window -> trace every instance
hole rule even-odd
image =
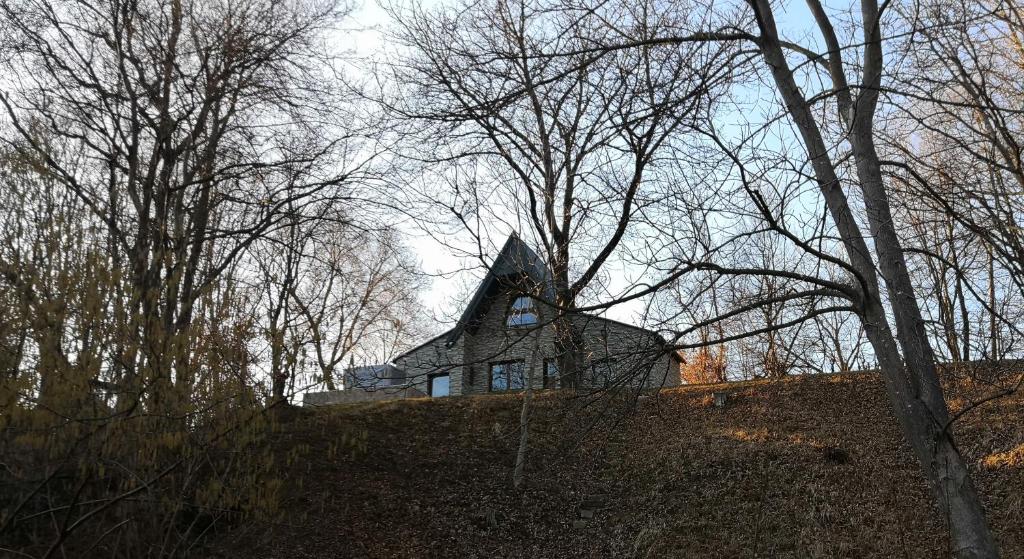
[[[441,374],[436,374],[428,376],[428,394],[432,397],[443,397],[449,395],[449,384],[450,378],[448,373]]]
[[[543,386],[545,389],[550,388],[559,388],[559,372],[557,362],[554,358],[550,359],[545,359],[544,364],[544,371]]]
[[[508,310],[506,324],[510,327],[523,327],[537,324],[538,320],[538,315],[533,298],[526,296],[520,296],[513,300]]]
[[[521,360],[495,363],[490,365],[490,390],[495,391],[522,390],[525,385],[525,361]]]
[[[602,359],[592,363],[592,378],[593,386],[599,388],[609,387],[614,381],[614,369],[615,361],[612,359]]]

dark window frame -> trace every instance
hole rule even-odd
[[[614,372],[613,370],[618,360],[610,357],[605,357],[591,362],[590,366],[591,380],[596,388],[597,386],[598,375],[597,370],[598,366],[603,366],[607,367],[603,385],[599,388],[609,388],[612,386],[614,378]]]
[[[506,307],[505,318],[505,326],[508,328],[527,328],[536,326],[540,323],[541,319],[536,300],[532,297],[528,295],[517,295],[510,297]],[[511,324],[510,320],[514,315],[515,303],[522,299],[529,300],[530,306],[522,311],[516,311],[515,315],[522,316],[528,313],[534,317],[533,322],[516,324]]]
[[[514,392],[521,391],[525,389],[527,371],[525,359],[512,359],[510,360],[496,361],[488,363],[488,392]],[[517,388],[511,388],[511,380],[508,374],[505,372],[505,380],[508,388],[495,390],[493,385],[494,377],[494,367],[499,366],[511,365],[512,364],[521,364],[522,368],[523,382],[523,387]]]
[[[427,375],[427,394],[431,397],[435,397],[433,393],[433,382],[435,378],[442,377],[449,377],[449,392],[447,396],[451,396],[451,383],[450,385],[451,378],[450,371],[448,372],[432,373]]]
[[[543,377],[542,384],[544,389],[555,388],[559,388],[560,382],[560,377],[558,369],[557,358],[545,358],[543,361]],[[556,374],[553,376],[549,374],[549,366],[554,366]]]

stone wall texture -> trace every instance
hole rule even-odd
[[[506,325],[510,294],[504,293],[493,298],[472,328],[467,328],[452,347],[446,347],[447,333],[434,339],[396,359],[395,365],[403,370],[410,385],[426,393],[428,375],[449,373],[451,395],[480,394],[492,391],[490,373],[493,364],[521,359],[533,388],[544,388],[544,361],[556,359],[555,328],[550,322],[554,314],[551,309],[539,308],[540,320],[536,327],[510,327]],[[680,363],[674,353],[665,350],[663,341],[657,334],[637,327],[593,316],[579,315],[572,320],[583,341],[582,353],[584,361],[578,386],[585,388],[603,388],[607,383],[604,375],[594,374],[595,366],[600,372],[607,363],[611,383],[620,386],[651,388],[680,385]],[[539,350],[535,360],[536,336],[540,337]]]
[[[303,405],[312,406],[429,396],[429,380],[432,375],[449,374],[449,395],[483,394],[494,391],[491,385],[491,367],[499,363],[522,361],[532,389],[559,388],[555,381],[544,383],[545,362],[556,362],[556,331],[551,321],[555,314],[552,309],[539,307],[539,324],[526,327],[509,327],[506,323],[511,294],[505,292],[491,299],[485,312],[448,347],[449,331],[396,358],[394,365],[405,374],[405,385],[401,387],[385,387],[375,390],[355,389],[304,394]],[[610,385],[649,389],[679,385],[681,381],[680,361],[674,352],[666,351],[664,342],[656,333],[623,323],[588,315],[573,316],[574,327],[582,339],[582,362],[577,385],[581,388],[604,388]]]
[[[313,407],[330,405],[362,402],[379,401],[421,397],[428,395],[419,388],[412,386],[390,386],[372,390],[367,390],[355,388],[351,389],[304,393],[302,405],[306,407]]]

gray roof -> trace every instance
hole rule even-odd
[[[532,292],[538,284],[543,286],[541,298],[553,303],[555,297],[552,276],[544,260],[514,233],[509,237],[478,287],[455,327],[399,355],[393,361],[410,354],[440,339],[444,339],[447,347],[453,347],[464,331],[473,334],[479,325],[476,319],[486,313],[495,295],[503,289],[512,287],[521,289],[525,292]],[[574,321],[592,321],[618,324],[651,335],[662,344],[666,344],[664,338],[657,332],[630,324],[580,312]],[[673,352],[673,356],[679,360],[678,356]]]
[[[404,373],[391,364],[376,364],[366,366],[352,367],[345,370],[343,383],[346,389],[354,388],[371,389],[383,386],[391,386],[401,384],[405,381]]]
[[[465,330],[473,334],[477,325],[477,318],[486,312],[494,295],[503,288],[518,287],[526,292],[533,291],[536,285],[543,286],[543,297],[549,301],[554,301],[554,290],[550,271],[544,260],[529,246],[513,233],[507,240],[461,316],[457,324],[447,335],[446,344],[449,348],[454,345]]]

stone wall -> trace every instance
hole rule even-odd
[[[585,357],[590,364],[611,360],[614,364],[612,368],[613,382],[619,385],[650,388],[665,386],[678,386],[680,382],[680,363],[673,353],[667,353],[662,340],[657,334],[637,327],[604,318],[583,315],[575,318],[574,322],[583,334],[585,348]],[[588,386],[599,388],[603,387],[599,380],[590,377]],[[594,373],[592,365],[588,372]]]
[[[395,366],[405,373],[406,384],[405,388],[387,387],[376,390],[347,390],[306,394],[303,403],[310,406],[428,396],[428,381],[431,375],[448,373],[450,395],[490,393],[490,366],[495,363],[522,359],[534,389],[544,388],[545,361],[555,359],[555,328],[549,323],[554,314],[552,309],[538,308],[541,326],[519,327],[506,327],[509,292],[496,296],[474,326],[465,330],[452,347],[447,347],[448,331],[395,359]],[[595,363],[610,362],[610,380],[613,385],[650,388],[680,385],[680,363],[673,355],[665,352],[661,339],[654,333],[634,326],[594,316],[580,315],[573,322],[582,334],[584,364],[578,384],[584,388],[605,388],[605,383],[593,375]],[[540,337],[538,360],[532,362],[536,336]]]
[[[459,388],[463,381],[463,341],[461,337],[450,349],[445,345],[449,333],[445,333],[404,354],[395,360],[395,365],[404,372],[407,384],[427,394],[429,376],[433,374],[449,373],[450,395],[458,395],[463,394]]]
[[[428,396],[425,392],[415,387],[409,386],[400,387],[394,386],[372,390],[354,389],[317,392],[308,392],[303,394],[302,406],[313,407],[330,405],[362,402],[394,400]]]
[[[459,388],[461,394],[482,394],[490,391],[490,365],[501,361],[524,360],[527,373],[533,371],[531,382],[534,388],[543,388],[544,362],[556,358],[555,329],[550,323],[554,309],[539,307],[541,327],[521,328],[505,326],[510,294],[506,293],[495,297],[471,333],[466,331],[460,339],[464,346],[461,384]],[[607,360],[612,360],[611,372],[612,382],[620,385],[652,387],[665,386],[676,386],[680,384],[680,364],[674,357],[664,351],[662,342],[656,334],[640,328],[594,316],[581,315],[574,318],[574,323],[583,334],[585,369],[580,379],[580,386],[600,388],[605,386],[603,382],[595,382],[592,364]],[[535,345],[535,336],[540,336],[538,362],[531,363]]]
[[[531,371],[531,358],[535,345],[535,336],[540,336],[540,352],[542,359],[533,369],[532,386],[541,389],[543,380],[543,358],[554,357],[555,329],[549,325],[541,327],[506,327],[507,310],[510,302],[507,291],[493,298],[486,312],[479,316],[477,324],[463,332],[462,338],[464,345],[464,381],[461,387],[463,394],[482,394],[490,391],[490,365],[497,362],[517,360],[524,360],[527,374]],[[541,324],[551,319],[542,307],[539,311]]]

